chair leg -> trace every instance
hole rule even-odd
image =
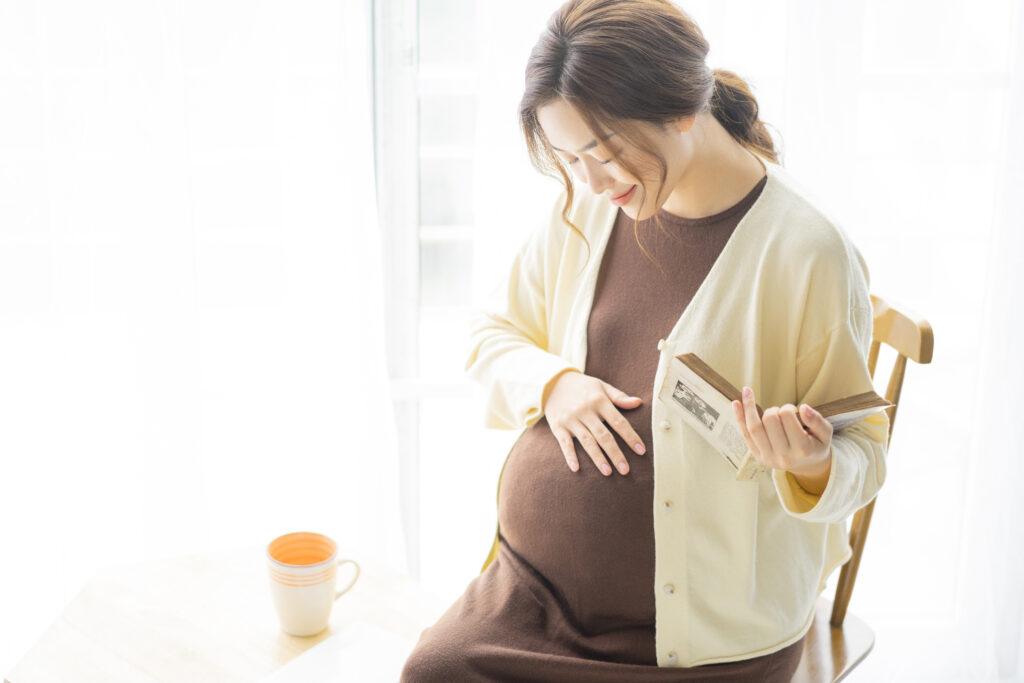
[[[831,625],[838,628],[842,627],[852,593],[876,500],[876,498],[855,513],[851,528],[850,541],[852,552],[851,558],[842,566],[836,590],[836,596],[830,620]]]

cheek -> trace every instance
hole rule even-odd
[[[650,193],[652,188],[657,184],[658,174],[657,168],[650,168],[649,165],[639,164],[634,161],[630,161],[637,174],[621,166],[616,165],[611,172],[618,180],[624,184],[637,184],[646,187]]]
[[[616,165],[610,165],[609,170],[609,174],[622,184],[638,184],[641,182],[627,170]]]
[[[638,188],[638,195],[633,202],[629,205],[631,213],[629,213],[630,217],[640,220],[646,220],[650,218],[657,212],[660,207],[655,196],[655,189],[651,189],[655,181],[649,181]],[[646,195],[642,192],[646,188]]]

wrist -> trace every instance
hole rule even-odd
[[[569,367],[571,368],[566,368],[560,371],[547,382],[542,392],[541,405],[542,412],[547,404],[548,399],[559,379],[568,372],[578,372],[575,368]]]
[[[826,456],[819,465],[805,469],[795,471],[790,469],[790,471],[797,483],[807,492],[814,495],[819,495],[823,492],[827,485],[831,472],[833,451],[830,445]]]

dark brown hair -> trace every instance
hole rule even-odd
[[[676,119],[709,110],[719,122],[740,144],[763,158],[779,163],[771,135],[758,117],[758,105],[745,81],[731,71],[709,68],[704,61],[710,47],[696,23],[670,0],[567,0],[552,16],[530,55],[525,72],[525,88],[518,115],[532,165],[543,174],[561,180],[567,192],[561,218],[586,241],[585,237],[568,218],[573,199],[573,186],[566,168],[552,149],[537,119],[537,109],[560,97],[575,108],[595,135],[612,131],[658,162],[660,169],[659,196],[663,189],[667,174],[665,158],[653,147],[637,121],[664,126]],[[610,150],[617,163],[635,177],[642,178],[637,169]],[[647,189],[639,184],[645,200]]]

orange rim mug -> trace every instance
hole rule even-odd
[[[334,602],[353,587],[361,573],[360,565],[353,559],[337,559],[337,545],[330,537],[314,532],[295,532],[280,536],[269,543],[266,552],[272,597],[283,630],[293,635],[302,636],[314,635],[327,627]],[[344,564],[351,564],[356,571],[350,581],[341,589],[335,589],[337,569]]]

